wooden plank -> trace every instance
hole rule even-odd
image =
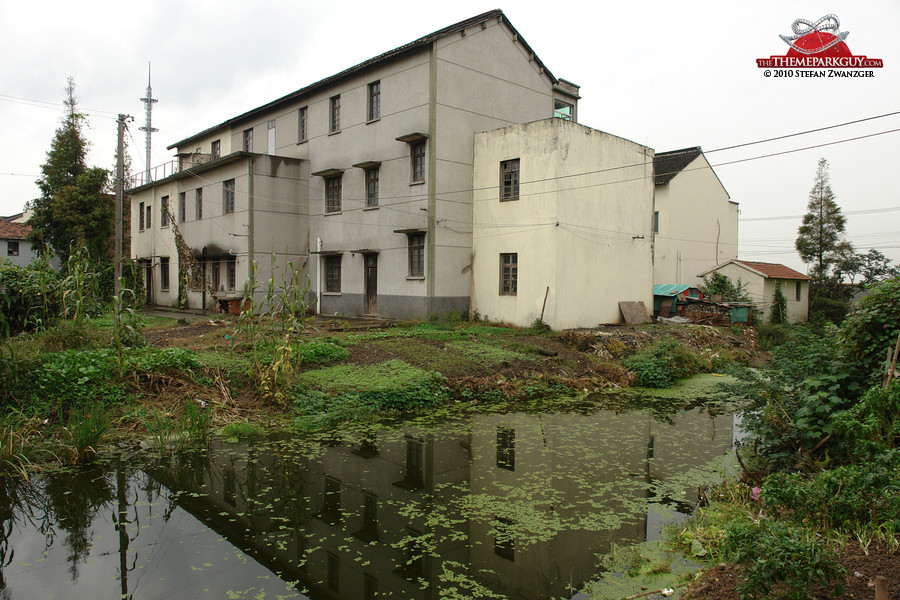
[[[649,314],[643,301],[627,301],[618,303],[621,312],[627,324],[638,324],[650,321]]]
[[[673,303],[673,298],[666,298],[662,300],[660,308],[659,316],[665,318],[669,318],[671,315],[671,311]]]

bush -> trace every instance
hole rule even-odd
[[[625,366],[636,374],[635,385],[643,387],[660,388],[671,386],[676,380],[704,371],[703,360],[689,348],[672,339],[664,339],[626,359]]]
[[[880,283],[873,287],[870,294],[861,300],[842,325],[839,338],[848,358],[859,363],[865,374],[873,384],[881,381],[884,371],[884,361],[887,350],[894,348],[900,329],[900,277]]]
[[[762,519],[757,523],[740,520],[729,523],[726,528],[725,554],[734,562],[743,565],[742,580],[736,588],[741,599],[764,599],[778,597],[772,592],[779,591],[780,597],[792,600],[806,600],[809,596],[811,586],[817,584],[828,585],[843,578],[845,573],[834,550],[823,548],[823,542],[806,530],[768,519]]]
[[[6,263],[0,264],[0,291],[0,296],[5,296],[4,306],[5,318],[11,334],[23,331],[44,330],[53,323],[61,312],[62,306],[59,275],[46,260],[40,260],[23,267]]]
[[[841,324],[848,313],[849,309],[849,303],[843,300],[819,296],[811,299],[809,310],[809,318],[811,322],[822,325],[826,323]]]
[[[799,524],[804,522],[828,528],[857,530],[867,524],[875,525],[900,519],[900,471],[896,464],[896,458],[900,458],[892,453],[877,460],[842,466],[810,476],[804,473],[775,473],[766,478],[762,487],[766,508]]]
[[[792,337],[792,329],[787,326],[768,323],[760,323],[755,326],[759,345],[762,350],[769,351],[789,341]]]

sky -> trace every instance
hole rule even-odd
[[[151,3],[44,0],[0,3],[0,122],[4,123],[0,160],[0,216],[16,213],[40,193],[35,183],[63,113],[66,79],[73,76],[80,110],[88,115],[89,164],[113,169],[117,113],[133,115],[127,138],[135,172],[145,168],[144,103],[150,65],[154,98],[152,166],[172,160],[167,145],[441,28],[499,7],[553,74],[582,86],[578,122],[663,151],[701,145],[732,200],[740,204],[740,259],[782,263],[807,273],[793,246],[806,205],[819,158],[827,158],[835,199],[847,217],[847,238],[860,251],[876,248],[900,263],[900,193],[895,182],[900,130],[900,95],[900,45],[895,41],[900,8],[898,0],[724,2],[720,0],[564,3],[551,10],[546,2],[519,1],[507,7],[471,0],[442,3],[440,10],[424,10],[421,1],[359,2],[158,0]],[[786,54],[788,48],[778,35],[790,35],[795,19],[814,21],[827,14],[837,15],[851,53],[884,60],[871,78],[766,77],[755,59]],[[791,135],[827,127],[823,132]]]

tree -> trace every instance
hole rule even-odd
[[[831,188],[827,160],[820,158],[813,186],[809,194],[808,210],[799,228],[795,246],[802,260],[813,267],[810,269],[811,283],[811,294],[816,295],[829,295],[839,287],[832,277],[831,269],[843,256],[852,253],[852,246],[844,238],[846,220],[834,199],[834,194]]]
[[[107,260],[110,254],[114,227],[114,200],[105,192],[109,174],[104,168],[88,167],[86,157],[89,145],[83,132],[85,117],[77,111],[74,78],[68,77],[64,103],[66,108],[60,127],[56,130],[46,161],[41,167],[42,175],[37,182],[42,194],[30,204],[34,212],[28,223],[33,227],[28,239],[36,246],[48,245],[65,264],[73,245],[87,247],[92,260]]]
[[[863,275],[862,285],[866,286],[870,286],[888,279],[900,277],[900,268],[891,265],[891,259],[887,258],[883,253],[876,249],[872,248],[865,255],[860,255],[862,277]]]
[[[787,322],[787,301],[782,291],[780,282],[776,282],[776,285],[772,300],[772,306],[769,315],[769,322],[775,324],[782,324]]]

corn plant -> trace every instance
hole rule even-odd
[[[71,251],[66,266],[67,275],[61,283],[63,310],[63,317],[71,319],[77,324],[81,324],[86,317],[95,315],[101,310],[99,272],[91,267],[87,247],[82,247],[75,251]]]

